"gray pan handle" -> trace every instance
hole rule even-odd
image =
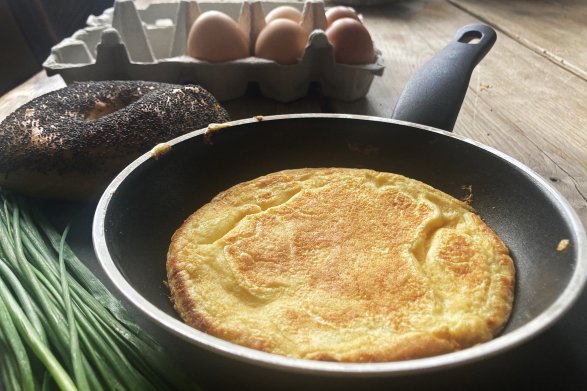
[[[430,126],[448,131],[452,131],[465,96],[473,70],[489,51],[492,47],[496,40],[496,33],[491,27],[481,24],[471,24],[459,29],[452,41],[434,57],[425,64],[414,74],[405,87],[395,107],[392,118],[396,119]]]

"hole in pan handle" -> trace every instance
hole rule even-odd
[[[469,83],[471,75],[475,67],[491,49],[496,40],[496,33],[491,27],[481,24],[473,24],[461,27],[449,44],[418,70],[407,83],[395,107],[392,118],[434,127],[448,131],[452,131],[465,96]]]

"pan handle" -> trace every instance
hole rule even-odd
[[[405,87],[395,107],[392,118],[396,119],[430,126],[448,131],[452,131],[465,96],[472,73],[475,67],[491,49],[496,40],[496,33],[491,27],[481,24],[470,24],[459,29],[452,41],[442,50],[424,65],[414,74]]]

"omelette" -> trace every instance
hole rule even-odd
[[[364,169],[338,168],[305,168],[277,172],[238,184],[219,194],[187,218],[173,235],[167,257],[167,278],[174,306],[184,322],[208,334],[254,349],[295,358],[343,362],[379,362],[415,359],[457,351],[490,340],[502,330],[511,312],[514,294],[515,268],[507,247],[468,204],[419,181],[395,174]]]

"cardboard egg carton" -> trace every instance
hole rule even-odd
[[[60,74],[66,82],[94,80],[146,80],[181,84],[192,83],[201,85],[221,101],[237,98],[244,95],[248,84],[256,82],[265,96],[283,102],[291,101],[305,96],[312,82],[318,83],[325,96],[347,101],[356,100],[366,95],[375,75],[382,75],[384,66],[380,51],[376,50],[377,56],[375,63],[361,66],[335,63],[332,48],[325,34],[326,23],[324,2],[315,0],[283,2],[273,1],[244,1],[224,2],[184,0],[174,3],[154,3],[144,9],[136,9],[133,0],[117,0],[112,8],[106,9],[102,15],[89,17],[86,28],[79,30],[52,48],[51,53],[43,65],[48,75]],[[213,10],[223,12],[233,18],[249,36],[252,49],[259,32],[265,25],[265,15],[274,8],[282,5],[290,5],[302,11],[302,27],[311,32],[304,54],[299,63],[294,65],[282,65],[272,61],[252,56],[222,63],[211,63],[186,56],[187,38],[192,22],[203,12]]]

